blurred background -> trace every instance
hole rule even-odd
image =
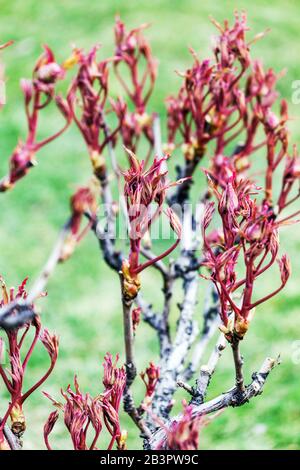
[[[103,56],[113,54],[113,33],[114,17],[118,12],[129,28],[148,21],[152,25],[146,32],[159,63],[159,74],[150,109],[164,114],[164,97],[178,89],[181,80],[174,71],[182,70],[192,62],[187,47],[191,46],[204,58],[210,55],[211,39],[216,32],[208,17],[212,14],[219,22],[226,18],[232,21],[234,9],[247,9],[252,35],[271,27],[271,32],[254,46],[253,55],[262,59],[266,67],[273,67],[276,72],[286,68],[286,73],[279,83],[279,92],[289,102],[292,119],[290,125],[292,142],[300,141],[300,104],[292,104],[292,83],[300,78],[299,47],[299,0],[245,1],[230,1],[198,2],[190,0],[104,1],[83,0],[42,2],[35,0],[0,0],[0,44],[12,39],[16,42],[1,54],[1,62],[5,63],[6,89],[6,103],[0,112],[0,175],[7,172],[7,161],[19,138],[25,134],[25,120],[19,79],[29,76],[45,42],[53,49],[59,62],[68,57],[73,44],[87,49],[96,43],[103,44]],[[282,251],[289,252],[293,266],[293,275],[284,291],[259,310],[242,347],[247,381],[265,357],[281,354],[282,364],[269,376],[263,396],[238,409],[228,409],[201,432],[200,449],[300,449],[300,299],[299,226],[281,232]],[[40,301],[43,325],[60,335],[60,353],[57,366],[43,388],[58,399],[61,387],[66,387],[77,373],[82,389],[94,394],[101,392],[102,360],[106,352],[122,352],[122,329],[118,279],[103,262],[94,235],[89,234],[68,262],[58,267],[48,286],[48,297]],[[47,258],[59,230],[69,213],[69,197],[77,186],[85,184],[91,174],[89,161],[81,138],[73,125],[61,138],[42,150],[39,155],[39,165],[9,193],[0,195],[1,226],[0,231],[0,272],[9,286],[19,284],[27,274],[32,282]],[[25,404],[28,426],[24,441],[25,449],[43,449],[42,427],[52,407],[39,389]],[[148,326],[140,325],[136,341],[138,368],[143,371],[151,359],[158,362],[156,338]],[[210,397],[233,386],[233,372],[230,351],[226,351],[208,392]],[[160,276],[150,268],[143,277],[145,296],[160,305],[159,289]],[[32,383],[48,365],[48,359],[42,348],[37,348],[28,368],[27,382]],[[51,438],[55,449],[69,448],[70,444],[63,427],[59,425]],[[129,430],[128,447],[134,449],[141,447],[136,430],[122,413],[122,425]],[[56,112],[49,110],[41,128],[41,136],[57,129]],[[272,272],[265,279],[259,290],[277,284],[278,279]],[[144,390],[141,380],[136,379],[135,395],[142,398]],[[4,408],[6,396],[0,383],[0,417]],[[176,318],[177,309],[175,301],[172,315]],[[204,294],[200,288],[199,298]]]

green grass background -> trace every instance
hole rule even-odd
[[[203,1],[181,0],[121,1],[107,0],[86,2],[82,0],[42,2],[35,0],[0,0],[0,43],[14,38],[15,44],[1,54],[6,66],[7,103],[2,109],[0,119],[0,174],[5,174],[8,158],[19,136],[25,135],[25,123],[19,79],[29,76],[43,43],[50,44],[60,61],[68,56],[72,43],[87,48],[100,41],[105,53],[112,53],[113,23],[117,12],[130,28],[148,21],[153,24],[147,33],[159,62],[159,76],[151,107],[158,112],[164,112],[163,98],[178,87],[179,79],[173,70],[183,70],[191,61],[186,46],[193,46],[203,59],[208,55],[214,28],[208,20],[210,13],[218,20],[231,17],[235,8],[247,10],[253,35],[270,26],[271,34],[254,46],[254,56],[262,58],[266,66],[272,66],[277,72],[286,67],[287,72],[279,84],[279,91],[290,102],[292,119],[290,126],[293,141],[299,142],[299,105],[292,105],[292,81],[300,79],[299,46],[299,0],[245,1]],[[282,363],[269,378],[263,395],[239,409],[228,409],[201,433],[200,449],[300,449],[300,366],[297,362],[297,343],[300,339],[299,292],[300,269],[299,262],[299,226],[294,227],[281,233],[283,250],[290,254],[293,265],[293,275],[284,291],[258,311],[243,347],[247,381],[266,356],[281,353]],[[41,301],[44,325],[58,333],[61,341],[59,361],[54,372],[43,388],[58,398],[60,387],[66,387],[76,372],[83,390],[96,394],[101,390],[102,359],[106,351],[122,351],[121,311],[118,280],[103,263],[94,236],[89,234],[69,262],[58,268],[48,287],[49,296]],[[39,154],[39,165],[9,193],[0,195],[1,226],[0,231],[0,272],[10,285],[16,285],[28,274],[32,280],[46,259],[60,227],[68,214],[69,197],[76,186],[85,183],[91,173],[83,142],[73,126],[61,139],[51,144]],[[28,427],[25,437],[25,448],[43,448],[42,427],[51,409],[51,405],[38,390],[26,403]],[[156,338],[147,326],[141,325],[137,336],[138,368],[143,370],[150,360],[157,360]],[[210,396],[225,390],[233,385],[231,357],[227,350],[212,381]],[[27,373],[27,383],[33,382],[47,365],[48,360],[42,348],[37,348]],[[157,293],[160,280],[155,272],[148,270],[144,277],[145,294],[160,301]],[[54,448],[69,448],[69,442],[61,425],[53,434]],[[136,430],[123,415],[122,422],[129,432],[129,448],[140,448]],[[50,111],[45,119],[41,135],[57,127],[56,113]],[[279,280],[272,272],[258,288],[271,289]],[[5,396],[0,386],[0,416],[5,406]],[[137,383],[135,391],[138,397],[142,397],[143,387]],[[174,304],[173,317],[177,313]]]

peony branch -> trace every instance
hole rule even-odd
[[[10,427],[6,424],[5,424],[3,432],[6,439],[9,445],[11,450],[22,450],[22,446],[20,441],[16,435],[11,431]],[[0,421],[1,423],[1,418]]]
[[[199,405],[203,403],[206,395],[206,393],[212,377],[216,369],[217,364],[226,346],[226,342],[227,342],[223,333],[221,333],[216,344],[212,353],[206,365],[203,365],[200,369],[199,377],[196,382],[196,386],[192,393],[193,397],[191,403],[195,405]]]
[[[70,232],[70,220],[68,220],[63,227],[48,259],[40,274],[34,283],[26,298],[27,299],[19,298],[9,303],[0,309],[0,327],[11,329],[21,326],[30,320],[35,317],[35,312],[32,306],[33,302],[43,293],[45,289],[50,277],[53,273],[57,265],[60,261],[62,250],[65,242]]]
[[[243,357],[241,356],[240,349],[240,339],[235,336],[237,335],[233,335],[232,343],[231,344],[232,350],[235,369],[236,379],[236,385],[237,389],[241,392],[244,392],[245,388],[244,382],[243,367]]]
[[[251,399],[261,394],[263,390],[267,377],[274,367],[279,363],[279,359],[266,358],[259,370],[252,375],[252,381],[245,389],[242,393],[235,387],[232,389],[205,403],[199,405],[193,406],[192,414],[193,420],[200,416],[204,416],[229,407],[236,407],[241,406],[248,402]],[[163,449],[163,443],[166,443],[166,430],[170,428],[173,422],[180,421],[181,417],[180,415],[168,421],[163,428],[159,428],[152,436],[150,443],[150,448],[155,449],[159,446]]]
[[[180,377],[181,372],[187,355],[196,337],[198,328],[197,323],[193,318],[195,309],[198,299],[198,290],[199,276],[197,271],[188,269],[189,265],[194,263],[195,247],[195,234],[193,228],[191,211],[187,210],[184,216],[190,221],[190,224],[184,223],[184,230],[182,238],[182,242],[181,253],[175,264],[178,272],[182,280],[184,293],[182,302],[179,306],[179,315],[175,337],[169,348],[161,359],[159,366],[160,370],[160,378],[156,387],[152,403],[152,414],[167,419],[171,410],[172,399],[177,387],[177,381]],[[149,423],[154,427],[153,419],[149,416]]]
[[[219,301],[217,293],[215,288],[212,284],[207,287],[203,316],[203,327],[200,336],[199,340],[195,346],[191,360],[182,375],[182,380],[187,381],[191,379],[197,371],[204,353],[211,339],[216,331],[219,324]]]

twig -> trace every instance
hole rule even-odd
[[[112,166],[113,171],[117,179],[117,184],[119,192],[119,195],[122,195],[121,184],[121,176],[122,174],[117,161],[116,154],[114,148],[112,144],[111,136],[111,132],[107,123],[104,116],[102,114],[102,117],[104,125],[104,131],[106,139],[108,139],[108,143],[107,146],[110,159]],[[122,196],[119,200],[122,210],[122,211],[126,224],[127,228],[129,226],[128,215],[125,200]],[[106,175],[106,181],[107,179],[107,173]]]
[[[103,227],[98,219],[94,217],[92,228],[99,242],[99,245],[106,263],[115,271],[119,272],[122,266],[123,256],[121,252],[115,249],[115,215],[112,209],[113,203],[111,192],[108,183],[106,176],[105,178],[100,180],[101,190],[101,198],[106,210],[106,215],[105,226]],[[86,216],[91,220],[91,215],[86,212]]]
[[[123,291],[123,276],[121,271],[120,273],[120,277],[122,296],[123,318],[124,340],[126,360],[125,364],[127,377],[126,383],[126,387],[129,388],[133,382],[136,376],[136,368],[134,360],[133,341],[134,338],[131,314],[131,308],[134,300],[129,300],[124,296]]]
[[[241,392],[244,392],[245,389],[243,371],[243,359],[240,353],[240,339],[235,336],[237,335],[233,335],[233,337],[231,345],[232,349],[235,368],[236,378],[236,385],[237,389]]]
[[[211,282],[208,287],[206,293],[204,309],[203,314],[203,325],[202,334],[204,335],[208,333],[212,326],[219,317],[220,304],[219,303],[219,296],[215,285]]]
[[[170,331],[169,318],[171,306],[171,302],[173,294],[174,278],[172,274],[172,265],[170,265],[169,271],[164,278],[163,295],[164,293],[164,305],[162,315],[162,324],[164,332],[165,346],[161,349],[168,348],[169,350],[171,340],[170,335]]]
[[[182,208],[189,199],[190,190],[193,183],[192,179],[191,179],[198,164],[201,159],[202,159],[204,152],[196,152],[194,158],[190,160],[185,161],[185,165],[182,167],[177,166],[178,179],[185,178],[190,178],[185,181],[180,185],[176,187],[174,192],[169,199],[169,205],[172,206],[177,204]]]
[[[143,320],[157,332],[159,342],[160,352],[160,356],[161,358],[165,357],[169,355],[171,346],[168,336],[166,335],[166,331],[162,315],[154,311],[151,304],[147,303],[140,292],[135,300],[138,307],[140,307],[142,312]]]
[[[125,388],[123,396],[123,400],[124,410],[130,417],[138,428],[140,429],[141,433],[141,438],[144,439],[148,443],[151,437],[151,433],[144,421],[144,420],[135,406],[131,391],[131,390]]]
[[[122,297],[123,317],[124,340],[125,352],[126,384],[123,395],[124,411],[127,412],[134,422],[142,432],[142,437],[146,439],[150,439],[150,432],[146,426],[135,405],[130,388],[135,379],[137,373],[135,364],[133,343],[134,341],[133,328],[131,314],[131,310],[133,302],[133,299],[128,300],[123,293],[123,276],[121,271],[120,273],[121,293]]]
[[[107,225],[103,230],[99,221],[96,220],[92,227],[92,231],[93,230],[99,242],[99,245],[103,255],[104,260],[109,267],[118,272],[120,271],[122,265],[123,257],[122,253],[115,249],[115,240],[108,234]]]
[[[36,314],[33,308],[29,306],[18,303],[18,300],[7,305],[8,309],[3,308],[3,312],[0,319],[0,328],[7,330],[11,330],[20,327],[34,318]]]
[[[184,300],[180,307],[180,316],[176,335],[169,354],[161,360],[160,367],[161,373],[161,377],[156,387],[155,393],[152,404],[153,414],[167,418],[170,412],[170,404],[174,393],[176,389],[176,383],[182,366],[186,358],[188,352],[194,340],[197,333],[197,325],[193,318],[194,309],[197,301],[198,283],[198,275],[195,273],[190,273],[184,281]]]
[[[161,131],[161,127],[160,118],[158,114],[154,114],[153,125],[154,145],[154,147],[155,153],[157,157],[162,157],[163,155],[162,146]],[[164,170],[166,169],[165,167]]]
[[[63,227],[61,231],[50,255],[45,265],[30,291],[26,299],[28,303],[32,303],[44,290],[46,286],[49,279],[57,265],[60,260],[62,249],[70,230],[70,220],[68,220]]]
[[[171,302],[173,293],[173,286],[175,278],[174,271],[174,263],[170,262],[168,268],[161,260],[154,262],[153,266],[161,273],[163,280],[163,286],[162,290],[164,295],[164,302],[163,311],[161,316],[159,320],[155,319],[155,326],[152,322],[152,326],[157,330],[159,338],[160,346],[160,356],[162,357],[169,352],[170,348],[170,337],[169,318],[169,314],[171,306]],[[149,248],[142,247],[141,252],[147,259],[151,260],[156,257]]]
[[[6,439],[12,451],[13,450],[22,450],[22,446],[21,443],[17,437],[17,436],[14,435],[8,425],[5,425],[4,428],[4,432],[3,430]]]
[[[144,299],[140,291],[137,297],[136,296],[135,302],[141,309],[143,320],[153,328],[156,330],[159,330],[161,326],[161,318],[158,313],[154,312],[154,311],[151,304],[147,303]]]
[[[22,446],[21,443],[17,437],[11,430],[7,424],[4,427],[3,431],[5,438],[9,445],[11,450],[22,450]],[[0,422],[1,424],[1,420],[0,418]]]
[[[223,333],[221,333],[212,353],[206,365],[203,365],[200,370],[199,376],[196,382],[196,386],[193,392],[193,397],[191,401],[191,404],[199,405],[203,403],[206,395],[207,389],[210,383],[212,377],[214,373],[218,362],[226,346],[226,341],[225,337]]]
[[[218,315],[219,311],[219,301],[215,286],[211,283],[206,291],[206,295],[203,316],[203,326],[200,338],[193,351],[193,354],[190,362],[187,367],[182,376],[183,380],[187,381],[191,379],[197,371],[202,358],[208,344],[210,340],[214,334],[217,328],[219,323],[219,319]]]
[[[184,298],[182,303],[179,307],[180,311],[175,338],[170,347],[170,351],[161,359],[160,366],[161,376],[155,390],[154,397],[152,403],[152,414],[167,419],[171,410],[170,404],[175,391],[178,378],[185,361],[188,352],[196,337],[198,328],[196,321],[193,318],[195,308],[197,301],[199,274],[195,271],[190,271],[183,275],[183,282]],[[183,247],[182,259],[189,255],[193,252],[186,251]],[[148,423],[153,426],[151,416]]]
[[[50,277],[51,276],[59,261],[64,243],[69,233],[70,225],[70,220],[68,220],[62,229],[47,261],[43,269],[30,290],[26,299],[21,298],[9,303],[0,309],[0,327],[11,329],[22,325],[33,318],[35,314],[32,304],[41,294],[44,290]]]
[[[194,388],[180,379],[181,380],[177,380],[177,386],[182,388],[188,392],[189,394],[193,396],[194,394]]]

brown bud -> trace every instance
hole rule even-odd
[[[18,404],[16,404],[12,409],[10,414],[11,422],[11,427],[12,431],[15,435],[20,436],[23,434],[26,429],[26,425],[25,418],[23,411],[22,406]]]
[[[94,172],[95,176],[102,178],[105,172],[105,167],[106,169],[105,163],[105,159],[103,155],[99,154],[99,152],[92,150],[90,153],[90,157]]]
[[[140,289],[141,285],[140,280],[138,275],[134,275],[130,274],[130,266],[128,261],[124,260],[122,264],[122,292],[125,299],[126,300],[131,300],[135,299]]]

